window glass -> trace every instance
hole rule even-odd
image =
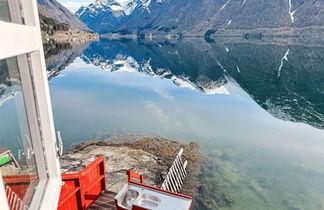
[[[28,67],[24,66],[24,69],[20,69],[18,63],[18,57],[0,60],[0,168],[7,193],[10,192],[10,196],[14,196],[16,200],[20,200],[24,206],[29,206],[38,182],[37,170],[35,161],[33,148],[27,118],[20,74],[20,71],[26,71]]]
[[[10,22],[11,20],[9,12],[8,0],[0,0],[0,20]]]
[[[3,21],[17,23],[21,24],[22,22],[22,18],[20,12],[21,12],[20,10],[19,1],[17,0],[0,0],[0,21]]]

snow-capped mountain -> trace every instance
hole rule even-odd
[[[82,59],[87,63],[91,63],[99,67],[103,70],[109,72],[141,72],[146,74],[152,77],[156,77],[162,79],[169,79],[176,85],[180,87],[187,88],[193,90],[197,90],[205,94],[212,95],[216,94],[229,95],[236,95],[241,96],[247,99],[252,100],[250,96],[246,93],[234,79],[229,76],[220,78],[216,81],[211,80],[206,77],[201,77],[196,81],[191,81],[192,78],[186,75],[174,75],[171,70],[159,68],[155,70],[150,64],[150,60],[144,61],[138,63],[134,58],[130,56],[116,55],[116,57],[112,59],[106,59],[102,57],[90,57],[82,56]]]
[[[180,33],[184,35],[197,34],[204,34],[209,30],[244,30],[265,29],[287,28],[320,27],[324,26],[324,0],[310,0],[306,1],[300,0],[202,0],[129,0],[125,1],[119,0],[98,0],[86,7],[82,7],[77,13],[80,19],[96,32],[103,33],[114,31],[125,33],[140,34],[155,33],[160,34],[167,33],[176,34]],[[117,17],[123,16],[122,20],[113,20],[110,16]]]
[[[140,7],[147,8],[152,0],[96,0],[95,2],[87,6],[83,6],[75,13],[78,17],[82,16],[84,12],[90,11],[91,12],[95,15],[101,12],[111,12],[117,16],[121,15],[121,14],[126,16],[132,14],[136,8]]]
[[[76,12],[76,16],[81,20],[85,22],[89,27],[95,31],[100,31],[101,33],[105,33],[110,32],[114,30],[124,23],[125,21],[129,19],[132,14],[138,11],[142,11],[149,12],[148,8],[152,0],[96,0],[95,2],[90,4],[87,6],[83,6]]]
[[[82,53],[81,57],[86,63],[95,65],[108,72],[140,72],[151,77],[168,80],[171,80],[175,85],[193,90],[199,91],[208,95],[220,94],[225,95],[236,95],[251,100],[251,98],[230,75],[225,72],[220,66],[203,69],[201,65],[203,63],[208,63],[203,60],[197,60],[197,65],[191,65],[187,66],[187,62],[191,63],[191,59],[185,62],[177,57],[186,54],[186,50],[181,52],[176,51],[172,48],[166,47],[161,44],[146,46],[138,46],[135,41],[133,44],[138,48],[124,49],[122,44],[112,41],[105,41],[103,39],[101,43],[92,43],[89,48]],[[151,49],[154,48],[153,52],[160,52],[156,54],[149,53],[144,49]],[[166,58],[165,62],[158,63],[160,56]],[[125,44],[125,46],[132,46],[132,44]],[[198,54],[192,53],[193,57]],[[204,72],[199,72],[201,68]],[[177,60],[181,63],[176,64]]]

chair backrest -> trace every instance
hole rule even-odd
[[[60,210],[86,209],[97,199],[102,192],[106,190],[105,162],[104,157],[99,157],[84,169],[78,173],[70,174],[62,174],[62,180],[64,183],[61,190],[60,198],[58,208]]]

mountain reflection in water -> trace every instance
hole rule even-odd
[[[51,76],[50,85],[56,128],[61,131],[66,148],[82,141],[98,136],[132,133],[142,135],[157,135],[182,142],[197,141],[201,143],[204,152],[209,159],[203,170],[198,209],[311,209],[320,209],[324,207],[324,169],[322,165],[324,158],[324,47],[248,42],[217,41],[210,43],[197,39],[176,41],[170,40],[155,41],[141,40],[107,40],[103,39],[98,42],[72,46],[60,53],[54,50],[55,54],[47,57],[47,66]],[[0,84],[1,101],[0,114],[10,115],[10,98],[14,97],[14,89]],[[0,125],[0,135],[5,136],[14,135]],[[5,80],[6,76],[0,74],[0,79]],[[2,141],[10,146],[10,141]]]
[[[201,40],[177,42],[173,43],[167,41],[161,42],[135,41],[127,40],[123,42],[103,40],[92,44],[82,53],[82,59],[88,63],[92,63],[106,71],[112,72],[119,71],[136,71],[145,73],[150,76],[165,79],[171,79],[176,85],[199,90],[206,94],[238,94],[250,97],[262,107],[275,117],[286,120],[305,123],[318,128],[324,129],[324,71],[324,47],[287,46],[269,45],[256,45],[244,43],[234,44],[219,44],[215,43],[209,44]]]

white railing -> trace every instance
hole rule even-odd
[[[185,178],[187,173],[186,170],[187,162],[188,164],[187,160],[183,161],[182,156],[183,150],[184,152],[183,148],[181,148],[174,161],[166,177],[166,178],[162,184],[161,189],[162,189],[174,192],[179,193],[181,189]]]
[[[23,200],[19,198],[19,196],[8,186],[7,185],[5,189],[7,197],[10,210],[28,210],[28,206],[25,205]]]

